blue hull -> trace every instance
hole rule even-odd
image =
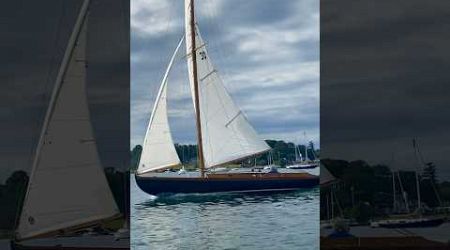
[[[380,224],[380,227],[389,228],[403,228],[422,227],[436,227],[444,223],[444,219],[440,218],[436,218],[438,219],[432,219],[424,221],[408,222],[400,223]]]
[[[319,167],[316,165],[313,165],[309,166],[304,166],[292,167],[288,167],[291,169],[313,169]]]
[[[318,177],[307,179],[261,179],[257,180],[253,179],[246,179],[232,180],[228,179],[190,178],[175,178],[153,177],[144,177],[135,175],[136,182],[140,189],[149,194],[154,195],[158,195],[164,193],[203,193],[226,192],[249,192],[272,191],[292,190],[304,188],[311,188],[316,186],[320,183]]]

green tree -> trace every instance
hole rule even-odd
[[[440,192],[436,177],[436,166],[431,162],[425,164],[425,167],[421,176],[421,194],[425,194],[424,195],[423,201],[429,206],[433,207],[440,206]]]
[[[142,151],[142,146],[140,145],[136,145],[131,152],[130,169],[134,171],[135,170],[137,169],[139,162]]]

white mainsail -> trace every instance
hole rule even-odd
[[[137,173],[140,174],[181,164],[173,142],[168,121],[167,106],[167,86],[168,76],[173,64],[174,60],[183,41],[183,39],[181,39],[170,61],[165,73],[153,108],[143,145],[143,147]]]
[[[89,225],[118,215],[119,211],[106,179],[103,169],[100,162],[92,129],[88,107],[85,85],[86,81],[86,33],[88,0],[84,0],[64,55],[46,115],[36,151],[27,191],[16,231],[16,240],[22,240],[83,225]]]
[[[217,72],[213,66],[206,50],[206,45],[201,37],[198,29],[196,29],[196,43],[195,48],[197,55],[197,72],[199,88],[200,118],[201,122],[203,151],[206,169],[270,150],[270,147],[262,140],[259,137],[242,112],[235,104],[225,88]],[[190,54],[192,48],[191,33],[189,28],[191,17],[189,0],[185,0],[185,16],[186,46],[189,76],[192,95],[195,104],[193,66],[193,58]]]

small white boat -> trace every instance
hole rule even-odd
[[[286,166],[286,168],[293,169],[313,169],[319,166],[320,162],[317,160],[312,160],[314,161],[309,160],[308,155],[308,146],[305,146],[305,154],[304,158],[300,151],[299,145],[295,145],[294,149],[295,151],[295,159],[294,163]],[[313,150],[312,150],[314,158],[316,158],[316,157]],[[305,141],[306,139],[306,133],[305,135]]]
[[[314,163],[314,162],[312,163],[302,163],[290,165],[286,166],[286,168],[293,169],[313,169],[318,167],[319,165],[319,163]]]

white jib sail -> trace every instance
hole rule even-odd
[[[217,72],[214,68],[208,55],[205,44],[200,35],[198,29],[196,29],[196,35],[197,71],[199,87],[201,122],[205,167],[213,167],[270,150],[270,147],[259,137],[242,112],[235,104],[225,88]],[[190,31],[190,0],[185,0],[185,17],[186,45],[189,76],[192,94],[192,98],[195,98],[194,92],[193,67],[193,60],[190,54],[192,46]]]
[[[168,76],[173,64],[175,58],[184,39],[181,39],[171,59],[167,68],[160,87],[152,112],[144,141],[137,173],[140,174],[181,164],[173,142],[168,121],[167,106],[167,88]]]
[[[106,179],[103,169],[100,162],[92,130],[85,87],[86,75],[86,59],[85,55],[86,43],[86,29],[87,19],[86,14],[89,1],[85,1],[83,4],[65,53],[57,78],[37,147],[26,195],[16,231],[16,239],[21,240],[75,227],[94,223],[98,221],[118,215],[119,211]]]

